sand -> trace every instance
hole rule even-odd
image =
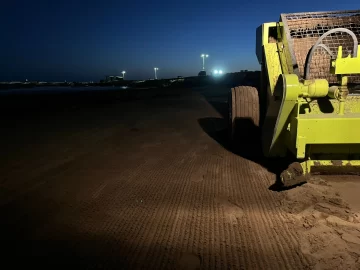
[[[349,186],[356,187],[356,182],[346,183],[315,178],[308,183],[294,189],[280,192],[271,189],[276,177],[257,161],[247,159],[245,154],[229,152],[226,142],[226,121],[221,113],[227,106],[220,94],[203,88],[201,92],[179,89],[151,92],[124,100],[122,94],[115,92],[56,97],[40,96],[1,100],[1,110],[0,205],[1,221],[0,228],[3,250],[2,262],[15,268],[25,262],[28,267],[55,269],[75,268],[80,269],[318,269],[359,269],[360,243],[358,196]]]

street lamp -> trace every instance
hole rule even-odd
[[[206,54],[202,54],[201,56],[203,59],[203,70],[205,70],[205,58],[206,58],[210,55]]]
[[[154,68],[155,76],[155,81],[157,78],[157,73],[155,72],[159,69],[156,67]]]
[[[121,72],[123,75],[123,80],[124,78],[124,74],[127,72],[123,71]]]

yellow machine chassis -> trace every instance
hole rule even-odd
[[[342,169],[350,168],[354,171],[360,171],[355,168],[360,168],[360,96],[354,96],[350,98],[348,88],[348,74],[360,74],[360,56],[351,56],[343,57],[342,45],[338,47],[334,58],[329,63],[329,74],[334,74],[338,79],[338,83],[334,85],[325,79],[318,79],[304,80],[294,71],[293,58],[289,49],[291,45],[282,22],[272,22],[264,24],[258,28],[257,37],[257,47],[256,52],[260,63],[263,67],[261,72],[267,74],[262,76],[262,88],[258,92],[269,93],[267,113],[262,128],[263,151],[266,157],[284,157],[289,151],[295,156],[302,169],[302,174],[312,173],[313,168],[331,168]],[[327,112],[322,112],[317,102],[318,98],[326,99],[333,111]],[[275,41],[270,39],[270,32],[276,29],[277,37]],[[288,175],[294,171],[287,171]]]
[[[356,173],[356,169],[357,167],[359,173],[360,171],[360,160],[308,160],[306,161],[300,163],[300,164],[303,170],[304,174],[308,174],[312,172],[312,168],[320,167],[324,168],[325,167],[332,168],[339,169],[346,173],[346,167],[351,167],[353,168],[349,168],[349,173],[353,173],[352,172]]]

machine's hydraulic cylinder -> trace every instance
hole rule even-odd
[[[315,80],[306,80],[305,79],[304,84],[307,94],[307,96],[313,98],[324,97],[328,95],[329,87],[328,81],[325,79],[319,79]]]

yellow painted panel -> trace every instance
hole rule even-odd
[[[277,52],[277,47],[276,43],[269,43],[264,45],[264,49],[267,67],[268,74],[271,93],[273,93],[276,84],[279,76],[282,72],[279,56]]]
[[[348,116],[338,117],[333,115],[328,117],[323,116],[321,117],[315,117],[311,115],[303,115],[298,118],[298,128],[297,126],[298,137],[304,137],[306,144],[327,144],[336,143],[341,144],[360,143],[360,114],[352,114]]]

